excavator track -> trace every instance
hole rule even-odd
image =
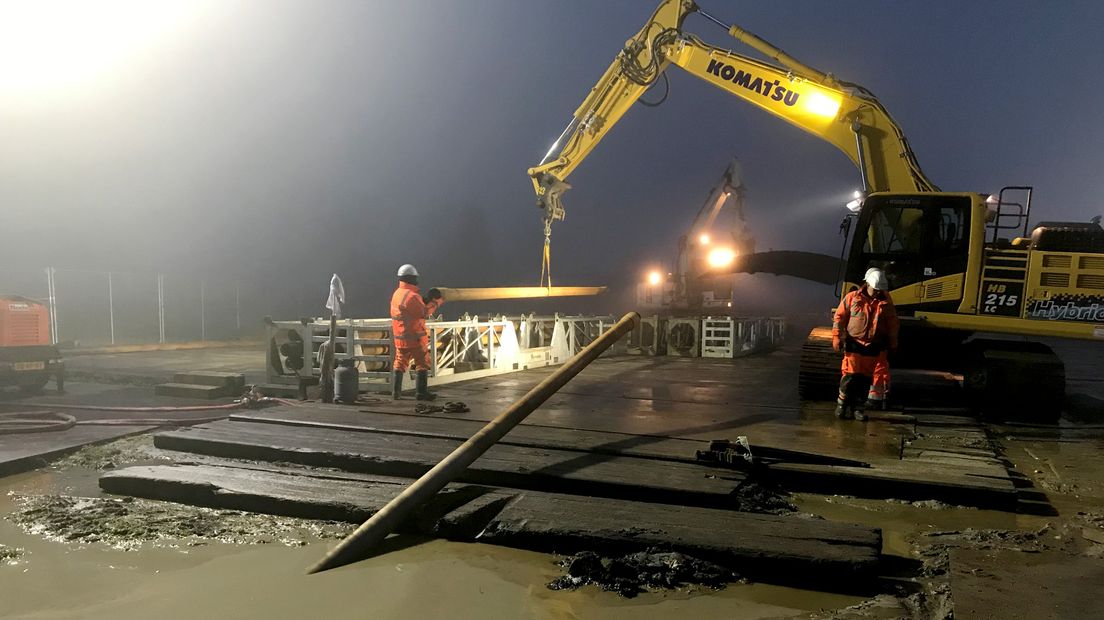
[[[1064,362],[1047,346],[1036,342],[978,339],[964,345],[963,389],[971,406],[985,417],[994,420],[1053,423],[1059,420],[1064,403],[1065,387]]]
[[[842,355],[833,350],[831,328],[827,327],[818,327],[811,330],[802,348],[799,373],[799,397],[804,400],[835,400],[838,390]]]

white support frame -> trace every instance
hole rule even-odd
[[[430,386],[563,363],[616,322],[609,316],[540,317],[528,315],[515,317],[501,316],[485,320],[466,316],[454,321],[428,320],[426,324],[430,340],[431,362]],[[384,383],[390,381],[392,363],[391,324],[389,319],[339,320],[336,359],[356,358],[360,363],[360,383]],[[328,339],[329,319],[318,318],[310,321],[274,321],[267,325],[266,340],[277,339],[277,344],[288,341],[288,332],[295,332],[304,343],[304,368],[297,373],[282,373],[267,363],[267,379],[273,383],[296,384],[301,377],[318,377],[319,371],[316,362],[318,346]],[[386,346],[387,354],[364,354],[364,347]],[[361,337],[365,332],[382,332],[382,338]],[[556,351],[557,334],[562,334],[565,344]]]

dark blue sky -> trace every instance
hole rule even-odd
[[[215,273],[248,279],[274,298],[275,314],[315,312],[331,270],[343,273],[357,314],[379,315],[399,263],[414,262],[430,282],[457,286],[537,283],[541,236],[526,169],[539,159],[623,43],[655,9],[653,0],[531,2],[511,0],[377,2],[258,0],[205,5],[205,14],[124,63],[94,87],[0,102],[0,264]],[[756,32],[803,61],[872,89],[904,128],[928,176],[949,191],[994,191],[1008,184],[1034,184],[1040,218],[1084,220],[1104,210],[1104,126],[1101,122],[1104,5],[1097,2],[702,2],[712,14]],[[554,266],[559,284],[614,283],[635,277],[655,260],[673,260],[676,241],[732,155],[744,164],[748,218],[762,248],[838,252],[836,229],[847,194],[859,184],[857,172],[834,148],[673,68],[670,99],[658,109],[635,107],[573,176],[566,220],[554,229]],[[685,28],[716,44],[749,53],[699,16],[690,16]]]

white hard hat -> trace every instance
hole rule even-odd
[[[409,276],[419,276],[417,269],[413,265],[409,264],[403,264],[398,270],[397,275],[398,277]]]
[[[872,289],[883,291],[888,289],[888,282],[884,273],[881,269],[875,268],[869,268],[864,276],[864,280]]]

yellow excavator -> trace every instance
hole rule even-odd
[[[924,175],[901,128],[868,89],[806,65],[749,31],[711,16],[690,0],[663,0],[645,26],[627,42],[573,115],[572,120],[539,164],[529,170],[544,224],[542,286],[551,267],[550,236],[552,223],[565,217],[562,195],[570,186],[566,180],[637,100],[660,81],[671,64],[838,147],[859,169],[863,190],[849,206],[854,216],[845,220],[851,233],[839,294],[855,289],[866,269],[877,266],[885,270],[902,323],[901,354],[894,364],[961,372],[968,396],[987,413],[1005,417],[1011,410],[1031,419],[1055,419],[1060,412],[1065,388],[1064,365],[1048,346],[1016,337],[1054,337],[1104,341],[1104,229],[1098,223],[1041,223],[1029,231],[1032,187],[1006,187],[995,195],[942,191]],[[839,378],[838,355],[831,351],[829,329],[816,328],[803,348],[799,385],[803,398],[832,395]],[[732,37],[778,64],[765,62],[711,45],[683,29],[683,22],[693,12],[724,29]],[[976,333],[997,334],[997,338],[975,338]]]

